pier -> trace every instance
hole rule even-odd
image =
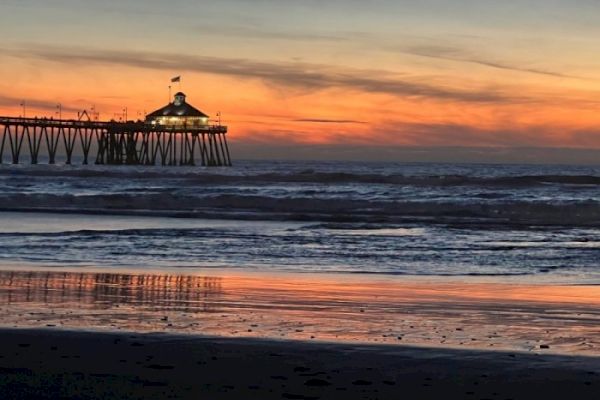
[[[25,161],[24,156],[28,155],[30,164],[38,164],[43,156],[51,164],[55,164],[61,156],[65,164],[72,164],[74,154],[82,156],[82,164],[135,165],[232,166],[226,135],[228,127],[219,125],[196,126],[192,127],[153,125],[141,121],[135,122],[59,120],[52,119],[0,117],[0,164],[5,162],[5,152],[9,162],[16,164]]]
[[[193,166],[198,165],[211,167],[232,165],[227,138],[227,127],[219,123],[211,124],[207,115],[187,103],[185,95],[180,92],[175,95],[174,101],[166,106],[147,115],[145,121],[92,121],[86,112],[81,113],[78,120],[69,119],[0,117],[0,164],[5,163],[5,152],[9,163],[16,164],[26,162],[25,155],[31,164],[39,164],[42,159],[49,164],[60,162],[72,165],[75,155],[81,156],[81,163],[85,165],[92,162],[101,165],[134,165]]]

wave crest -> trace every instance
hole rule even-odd
[[[285,220],[339,222],[396,223],[411,221],[470,224],[543,225],[582,226],[600,226],[600,202],[594,200],[554,202],[550,201],[454,202],[419,201],[347,200],[335,200],[316,198],[281,198],[265,196],[224,194],[204,197],[186,196],[167,193],[137,194],[133,193],[79,196],[51,194],[9,194],[1,197],[0,211],[30,211],[116,214],[129,215],[151,215],[224,219]]]

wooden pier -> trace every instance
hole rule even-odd
[[[68,120],[41,118],[24,118],[0,117],[0,165],[4,162],[5,150],[9,163],[18,164],[28,156],[30,164],[38,164],[43,157],[50,164],[61,162],[72,164],[76,155],[81,157],[81,163],[85,165],[89,163],[113,165],[136,165],[191,166],[198,165],[210,167],[232,165],[226,135],[228,127],[220,125],[190,126],[166,126],[138,121],[119,122],[115,121]]]

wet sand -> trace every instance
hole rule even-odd
[[[600,356],[600,286],[544,285],[436,280],[384,279],[369,276],[280,274],[276,275],[227,275],[158,273],[25,271],[0,271],[0,326],[24,328],[54,328],[197,334],[214,336],[394,344],[463,349],[484,349],[578,355]]]
[[[0,270],[0,398],[196,398],[203,393],[209,398],[345,399],[448,398],[466,399],[597,398],[600,391],[600,286],[509,283],[431,279],[384,279],[367,276],[264,274],[228,275],[205,272],[188,274],[170,272],[136,273],[125,271],[16,270]]]

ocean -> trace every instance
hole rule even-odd
[[[135,271],[174,269],[216,269],[223,271],[374,274],[388,276],[482,277],[492,279],[521,279],[590,284],[600,284],[600,166],[502,165],[332,162],[239,161],[233,168],[34,165],[0,165],[0,263],[5,266],[125,268]]]

